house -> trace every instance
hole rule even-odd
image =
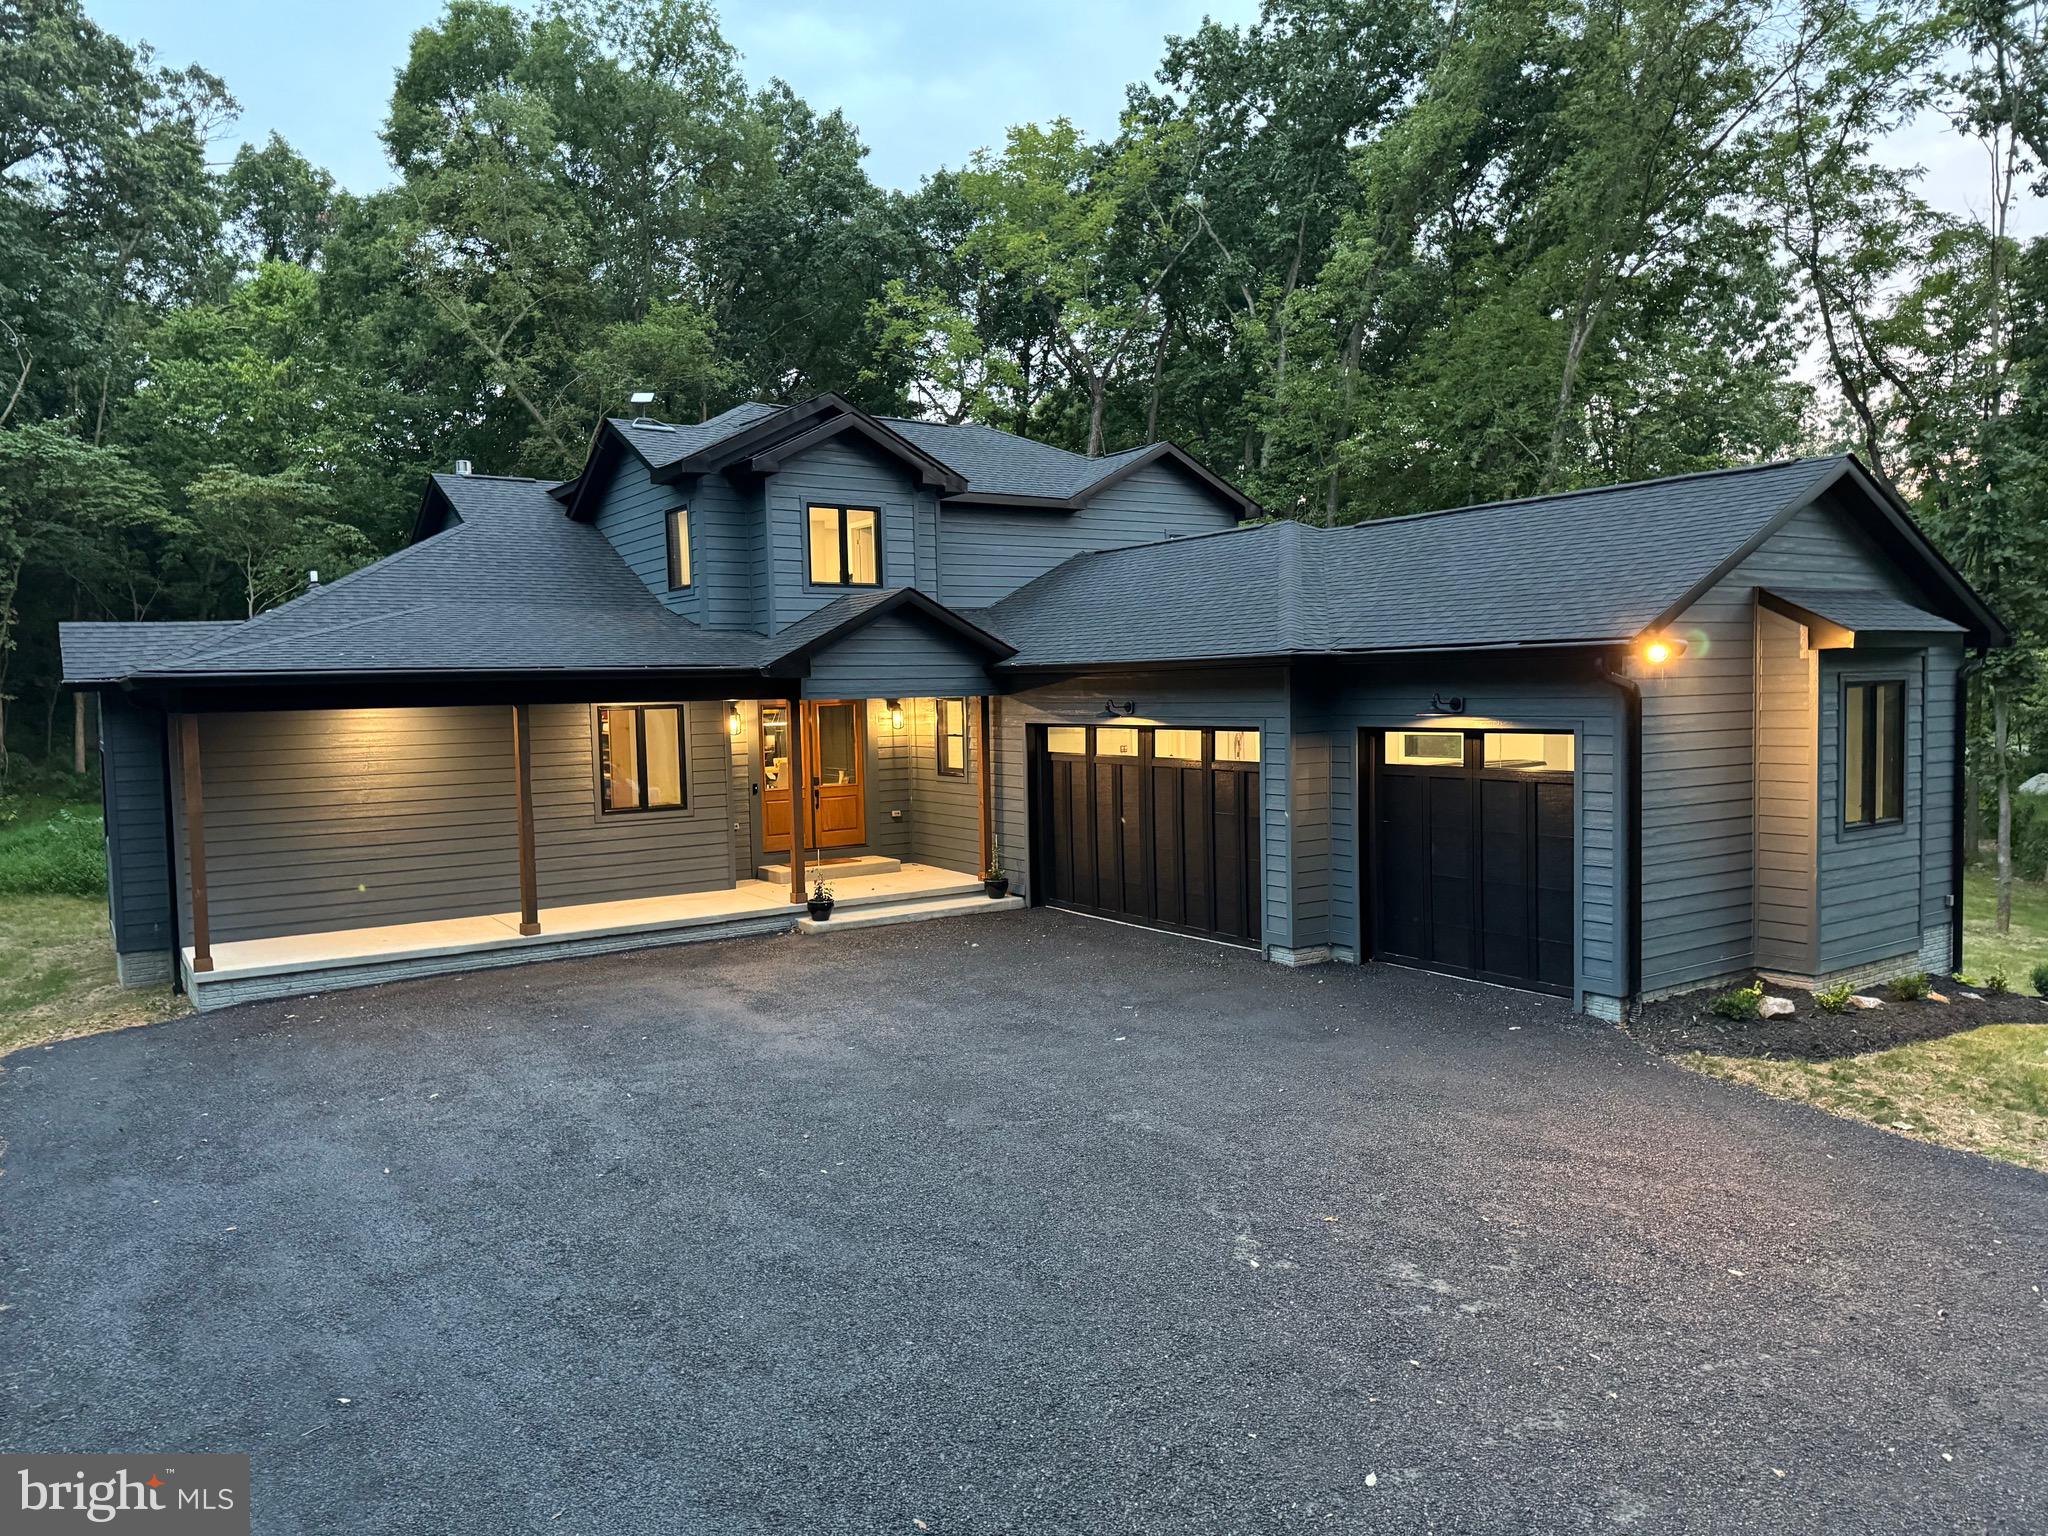
[[[100,693],[112,920],[124,980],[180,979],[201,1006],[478,966],[804,927],[802,895],[822,873],[841,901],[833,927],[990,908],[978,876],[998,853],[1020,899],[1248,947],[1287,964],[1380,959],[1556,994],[1609,1019],[1635,1001],[1761,970],[1800,985],[1957,964],[1963,677],[2006,630],[1854,457],[1797,460],[1323,529],[1263,519],[1245,495],[1169,444],[1091,460],[990,428],[880,419],[830,395],[789,408],[747,403],[697,425],[610,420],[573,481],[434,475],[405,550],[243,623],[64,625],[66,680]]]

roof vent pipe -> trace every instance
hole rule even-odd
[[[472,474],[472,461],[466,458],[455,460],[455,474],[466,478]]]
[[[307,591],[312,592],[319,589],[320,583],[317,570],[309,570]]]

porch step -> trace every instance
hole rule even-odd
[[[809,934],[922,921],[930,919],[1016,910],[1026,905],[1021,897],[1015,895],[993,900],[982,894],[970,896],[912,899],[846,909],[836,908],[833,917],[822,922],[806,917],[799,919],[796,926],[799,932]]]
[[[840,859],[806,860],[805,877],[807,886],[821,876],[826,882],[899,872],[901,865],[899,860],[883,856],[859,856]],[[787,860],[779,863],[763,865],[757,871],[759,879],[772,883],[788,884],[791,871]]]

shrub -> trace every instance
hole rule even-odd
[[[102,822],[99,813],[64,806],[48,816],[24,819],[16,809],[0,822],[0,895],[101,895],[106,891],[106,876]]]
[[[1752,1020],[1759,1017],[1764,993],[1763,983],[1758,982],[1749,986],[1733,989],[1714,998],[1710,1004],[1710,1011],[1720,1017],[1735,1020]]]
[[[1983,983],[1983,990],[1990,995],[2005,995],[2011,991],[2010,980],[2004,970],[1994,969],[1988,973]]]
[[[1814,1004],[1823,1012],[1832,1015],[1838,1015],[1849,1011],[1851,998],[1854,994],[1854,988],[1846,981],[1813,993]]]
[[[2030,979],[2036,993],[2044,997],[2048,997],[2048,962],[2044,962],[2033,967],[2030,974]]]
[[[1931,988],[1931,980],[1926,972],[1902,975],[1891,980],[1887,987],[1887,995],[1894,1001],[1910,1001],[1926,999]]]

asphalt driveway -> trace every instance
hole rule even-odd
[[[10,1450],[249,1450],[258,1531],[971,1532],[2042,1530],[2048,1515],[2048,1179],[1884,1135],[1687,1074],[1554,1003],[1385,969],[1289,971],[1216,947],[1044,912],[809,938],[739,941],[249,1007],[9,1057],[0,1080],[0,1443]]]

